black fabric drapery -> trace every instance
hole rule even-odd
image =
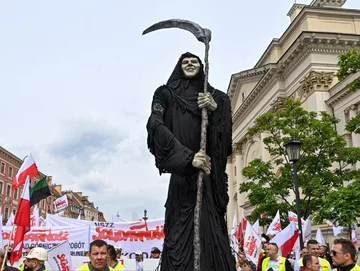
[[[193,168],[191,163],[195,154],[200,148],[201,124],[201,112],[197,104],[198,93],[203,92],[204,82],[203,65],[198,57],[190,53],[185,53],[180,58],[166,85],[159,87],[155,92],[153,99],[150,117],[147,124],[148,136],[148,148],[155,157],[155,162],[160,173],[171,173],[167,200],[165,205],[166,209],[165,218],[165,237],[162,255],[161,270],[165,271],[192,271],[194,266],[193,246],[194,210],[196,202],[196,189],[197,169]],[[229,200],[227,192],[228,186],[227,176],[225,172],[227,159],[231,152],[231,106],[229,98],[225,93],[215,89],[209,85],[208,89],[218,106],[214,112],[209,111],[209,124],[207,132],[207,154],[211,159],[211,174],[203,179],[203,199],[200,230],[201,246],[201,271],[224,271],[235,270],[235,261],[230,249],[225,218],[226,208]],[[200,72],[194,77],[190,79],[185,78],[181,68],[181,62],[186,57],[197,57],[201,64]]]

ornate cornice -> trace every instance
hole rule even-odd
[[[301,4],[295,3],[291,8],[287,15],[288,16],[292,16],[294,12],[298,10],[302,10],[306,5],[305,4]]]
[[[232,146],[232,154],[233,156],[240,155],[243,153],[242,144],[240,143],[233,143]]]
[[[360,70],[358,73],[350,75],[350,76],[343,81],[342,82],[338,82],[335,86],[334,85],[330,91],[331,95],[331,96],[326,102],[326,103],[328,106],[333,107],[334,105],[335,104],[342,99],[353,92],[349,89],[348,84],[354,80],[360,77]]]
[[[230,100],[236,102],[233,98],[237,98],[235,96],[238,84],[240,82],[251,79],[255,80],[257,79],[261,79],[272,65],[273,64],[268,64],[270,65],[265,65],[265,66],[240,72],[241,73],[233,74],[231,77],[230,84],[227,92],[230,98]]]
[[[345,4],[347,0],[313,0],[311,4],[310,4],[311,6],[326,7],[341,7]]]
[[[227,164],[232,164],[233,159],[232,156],[233,155],[231,155],[227,157]]]
[[[19,158],[14,155],[2,147],[0,145],[0,157],[5,158],[3,159],[10,163],[19,168],[21,165],[23,161]]]
[[[272,113],[273,112],[277,112],[283,109],[284,109],[284,102],[286,98],[287,97],[277,97],[275,101],[274,101],[270,104],[271,108]]]
[[[310,95],[316,91],[329,91],[335,75],[333,72],[323,72],[311,71],[307,77],[305,77],[301,82],[300,80],[301,87],[299,91],[295,94],[294,93],[292,97],[302,102],[306,100]]]

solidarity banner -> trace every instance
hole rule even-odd
[[[105,240],[109,244],[113,245],[116,247],[120,246],[126,256],[133,258],[136,250],[141,250],[144,254],[144,258],[148,258],[150,253],[151,247],[158,247],[161,251],[164,239],[164,219],[158,219],[143,221],[129,222],[101,222],[81,220],[68,218],[47,214],[47,227],[82,227],[89,228],[89,243],[97,239]]]
[[[53,227],[49,228],[41,227],[31,228],[31,231],[25,234],[24,241],[24,249],[28,247],[35,246],[39,246],[49,250],[65,241],[69,241],[71,255],[76,256],[84,256],[89,249],[89,227]],[[10,234],[12,227],[8,227],[4,226],[2,229],[2,246],[5,246],[8,242]],[[13,243],[13,240],[10,241]]]
[[[48,251],[48,262],[51,267],[51,270],[56,271],[68,271],[73,270],[72,267],[72,263],[71,259],[70,250],[71,249],[70,244],[68,241],[64,241],[64,242],[53,248]]]
[[[54,201],[54,209],[56,212],[61,210],[67,207],[68,205],[68,201],[66,193],[64,196],[63,194],[63,196],[59,198]]]

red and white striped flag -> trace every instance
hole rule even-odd
[[[14,238],[14,242],[10,260],[11,266],[22,257],[22,252],[24,241],[24,236],[30,229],[30,180],[29,175],[26,180],[16,213],[14,221],[14,224],[17,226]]]
[[[31,154],[31,152],[25,159],[18,172],[14,178],[13,180],[12,187],[13,190],[23,185],[26,181],[27,175],[31,179],[36,176],[39,172],[37,168],[36,164]]]
[[[288,255],[293,248],[297,239],[299,235],[294,222],[291,222],[287,227],[276,235],[271,241],[277,244],[279,248],[279,252],[281,252],[281,255],[285,257]]]

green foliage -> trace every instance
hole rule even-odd
[[[273,217],[279,208],[282,218],[287,217],[287,210],[296,211],[295,201],[290,201],[288,196],[293,195],[294,190],[292,170],[292,164],[288,160],[283,145],[293,138],[302,142],[301,149],[301,159],[297,162],[299,186],[301,193],[301,208],[302,216],[306,218],[310,215],[314,215],[320,208],[324,209],[327,196],[341,188],[343,189],[344,182],[352,180],[359,172],[348,167],[360,160],[360,148],[348,148],[345,139],[336,133],[335,124],[339,121],[325,112],[318,113],[305,111],[298,102],[289,99],[284,102],[284,109],[277,112],[267,112],[256,119],[254,126],[248,130],[251,135],[265,133],[269,136],[264,138],[263,142],[271,157],[271,161],[266,162],[259,159],[252,161],[241,171],[247,181],[240,185],[240,193],[248,192],[248,199],[255,208],[252,214],[252,219],[256,220],[260,214],[265,212]],[[328,205],[328,209],[333,207]],[[286,221],[281,221],[286,225]]]
[[[356,73],[360,70],[360,52],[356,49],[352,49],[343,54],[339,56],[339,60],[338,65],[340,68],[338,71],[337,76],[340,82],[344,80],[350,75]],[[350,89],[354,91],[359,90],[360,88],[360,78],[359,78],[349,84]]]

